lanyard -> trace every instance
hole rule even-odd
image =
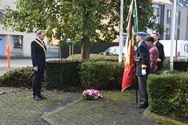
[[[42,43],[37,40],[35,40],[36,43],[40,45],[43,49],[45,53],[46,56],[46,51],[45,47],[41,44]]]

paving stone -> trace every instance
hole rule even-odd
[[[133,92],[129,93],[113,92],[103,92],[104,96],[104,98],[100,100],[94,101],[81,100],[74,104],[67,106],[55,111],[43,116],[43,119],[47,121],[49,123],[53,125],[157,125],[160,124],[156,121],[151,120],[143,117],[143,109],[139,109],[135,107],[134,103],[135,99],[134,94]]]
[[[37,101],[33,100],[32,95],[32,91],[29,89],[17,89],[13,91],[8,91],[12,89],[7,88],[7,92],[0,95],[0,125],[157,125],[158,122],[143,117],[143,109],[139,109],[135,108],[135,96],[133,91],[128,91],[124,93],[117,91],[103,91],[104,98],[96,101],[89,101],[80,99],[80,93],[74,93],[51,91],[43,91],[43,95],[47,96],[47,100]]]
[[[17,91],[13,91],[5,94],[0,95],[0,125],[45,125],[48,123],[41,121],[40,122],[40,117],[46,112],[50,112],[75,100],[80,98],[80,94],[76,93],[66,93],[60,92],[58,93],[54,91],[44,91],[43,93],[48,97],[46,100],[38,101],[33,100],[31,90],[27,89],[21,89]]]

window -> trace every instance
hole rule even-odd
[[[178,25],[180,25],[181,21],[181,12],[179,10],[178,15]]]
[[[181,39],[180,38],[180,29],[177,29],[177,40]]]
[[[187,19],[186,30],[186,40],[188,40],[188,17],[187,15]]]
[[[154,16],[156,17],[157,23],[159,23],[160,17],[160,12],[159,8],[154,7],[153,10],[154,8]]]
[[[170,29],[168,28],[166,28],[166,40],[170,40]]]
[[[13,46],[14,48],[18,48],[22,49],[23,47],[23,36],[19,35],[13,35]]]
[[[167,24],[170,24],[171,22],[171,10],[168,9],[167,12]]]
[[[0,15],[1,17],[4,13],[4,9],[0,9]]]
[[[154,14],[155,16],[159,16],[159,8],[154,7]]]

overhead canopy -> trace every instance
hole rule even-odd
[[[156,3],[167,4],[172,4],[171,0],[152,0],[152,3]]]

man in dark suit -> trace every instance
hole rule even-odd
[[[147,85],[147,77],[150,71],[150,58],[149,49],[145,41],[145,40],[147,36],[148,35],[144,32],[140,32],[137,34],[137,38],[136,38],[138,43],[137,54],[137,56],[135,60],[136,62],[136,75],[138,79],[138,83],[139,91],[140,100],[138,104],[138,107],[141,108],[146,108],[148,106],[148,102]]]
[[[157,67],[159,68],[156,70],[161,70],[163,66],[163,63],[165,59],[164,47],[163,46],[159,41],[160,40],[159,35],[158,33],[153,33],[152,36],[153,37],[155,41],[154,44],[157,48],[159,53],[159,57],[157,61],[158,61]]]
[[[44,73],[46,62],[46,47],[44,41],[45,35],[43,31],[37,31],[36,33],[37,37],[33,42],[32,40],[31,47],[31,54],[33,66],[34,76],[32,84],[33,84],[33,98],[36,100],[41,100],[46,98],[41,94],[41,84],[44,77]]]

